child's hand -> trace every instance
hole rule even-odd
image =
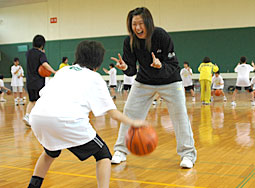
[[[133,122],[131,126],[136,127],[147,126],[150,124],[146,121],[142,120],[133,120]]]
[[[255,66],[254,62],[252,60],[251,65],[254,66]]]

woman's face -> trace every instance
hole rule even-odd
[[[136,36],[140,39],[146,39],[147,32],[143,19],[141,15],[135,15],[137,16],[133,16],[132,21],[132,29]]]

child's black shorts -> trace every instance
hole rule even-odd
[[[123,87],[124,90],[130,90],[132,85],[124,84]]]
[[[247,86],[249,87],[244,87],[244,89],[250,91],[248,92],[252,92],[253,91],[251,87],[252,86]],[[242,88],[243,87],[237,86],[235,88],[240,91]]]
[[[29,101],[33,101],[31,102],[36,101],[40,98],[39,91],[41,90],[31,89],[27,89],[29,97]]]
[[[110,85],[110,88],[116,88],[118,86],[114,85]]]
[[[183,87],[185,88],[185,91],[190,91],[191,89],[194,90],[194,85],[190,85],[190,86]]]
[[[87,143],[82,145],[69,148],[66,148],[70,151],[77,157],[82,161],[86,160],[88,158],[93,155],[97,162],[98,161],[102,159],[107,158],[112,159],[112,156],[107,146],[101,138],[97,135],[96,136],[94,139]],[[57,158],[60,155],[61,151],[61,150],[54,151],[50,151],[45,148],[44,149],[47,154],[48,155],[53,158]]]

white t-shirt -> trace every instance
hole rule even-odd
[[[192,78],[192,71],[191,67],[189,72],[186,68],[184,68],[182,69],[181,70],[180,74],[182,79],[183,85],[184,87],[191,86],[193,85]]]
[[[0,87],[5,87],[4,86],[4,82],[1,78],[0,80]],[[2,88],[0,88],[0,89],[1,89]]]
[[[132,85],[134,83],[135,75],[133,76],[128,76],[124,74],[124,80],[123,84],[128,85]]]
[[[74,65],[65,67],[59,70],[55,75],[41,91],[40,89],[40,97],[31,112],[29,120],[33,131],[40,143],[47,149],[53,151],[72,147],[84,144],[92,140],[96,136],[96,132],[89,122],[89,113],[92,111],[95,116],[99,116],[103,115],[108,111],[112,109],[117,109],[111,97],[105,82],[99,73],[90,70],[86,68],[82,68],[78,65]]]
[[[24,73],[23,69],[20,65],[16,66],[14,64],[11,68],[12,79],[11,82],[11,86],[21,86],[25,85],[23,83],[23,79]],[[15,75],[15,73],[20,67],[20,69]],[[17,77],[20,76],[20,78]]]
[[[109,84],[110,86],[113,85],[117,85],[116,72],[117,72],[115,68],[111,68],[108,72],[110,76]]]
[[[212,86],[213,84],[212,88],[215,89],[223,89],[224,87],[224,82],[222,76],[220,75],[217,77],[214,75],[212,79]]]
[[[236,72],[238,73],[237,78],[236,86],[245,87],[246,87],[250,86],[249,73],[253,71],[254,69],[251,65],[247,64],[242,64],[238,65],[235,69],[235,73]]]

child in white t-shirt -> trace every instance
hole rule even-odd
[[[227,99],[225,95],[223,90],[224,88],[224,81],[221,75],[220,76],[220,72],[219,71],[215,73],[212,79],[212,88],[211,97],[211,101],[213,101],[213,97],[215,93],[216,90],[220,90],[221,92],[222,97],[223,95],[223,100],[226,101],[227,101]]]
[[[192,96],[192,101],[195,102],[195,98],[194,87],[192,80],[192,74],[193,74],[192,70],[189,66],[189,63],[188,62],[184,62],[184,67],[185,68],[181,69],[180,73],[182,80],[185,92],[186,91],[190,91]]]
[[[15,105],[24,105],[23,96],[23,81],[24,73],[23,69],[19,64],[19,58],[15,57],[14,60],[14,64],[11,68],[11,72],[12,76],[11,84],[14,95],[15,100],[14,98]]]
[[[235,98],[238,91],[238,90],[240,91],[243,86],[246,91],[251,93],[251,105],[255,106],[254,98],[254,94],[252,91],[250,82],[249,77],[250,72],[254,71],[255,70],[255,66],[253,61],[252,64],[252,66],[245,63],[247,62],[246,57],[242,56],[240,59],[240,64],[239,62],[235,69],[235,72],[237,72],[237,78],[236,87],[233,94],[232,99],[232,106],[236,106]]]
[[[4,86],[4,83],[3,78],[4,78],[2,74],[0,74],[0,102],[6,102],[6,99],[4,99],[4,92],[8,91],[11,92],[9,89]]]
[[[116,79],[117,72],[115,68],[114,68],[115,66],[112,62],[109,66],[110,70],[108,70],[104,68],[103,67],[104,72],[110,75],[109,84],[110,89],[111,93],[113,99],[116,99],[116,95],[115,90],[117,86],[117,77]]]
[[[45,149],[39,158],[28,188],[37,188],[41,187],[42,182],[54,159],[60,155],[62,149],[67,149],[70,151],[82,161],[93,155],[97,162],[97,177],[98,187],[109,187],[109,183],[111,170],[111,163],[110,161],[112,157],[108,148],[104,142],[97,134],[90,123],[89,115],[91,110],[95,116],[101,116],[107,113],[111,117],[126,124],[130,124],[136,127],[145,126],[147,123],[141,120],[133,120],[129,118],[116,109],[105,82],[99,73],[96,72],[101,65],[105,51],[103,47],[100,43],[93,41],[83,41],[78,46],[76,52],[76,60],[74,65],[65,67],[59,70],[51,80],[40,91],[40,96],[30,114],[29,122],[36,137]]]

